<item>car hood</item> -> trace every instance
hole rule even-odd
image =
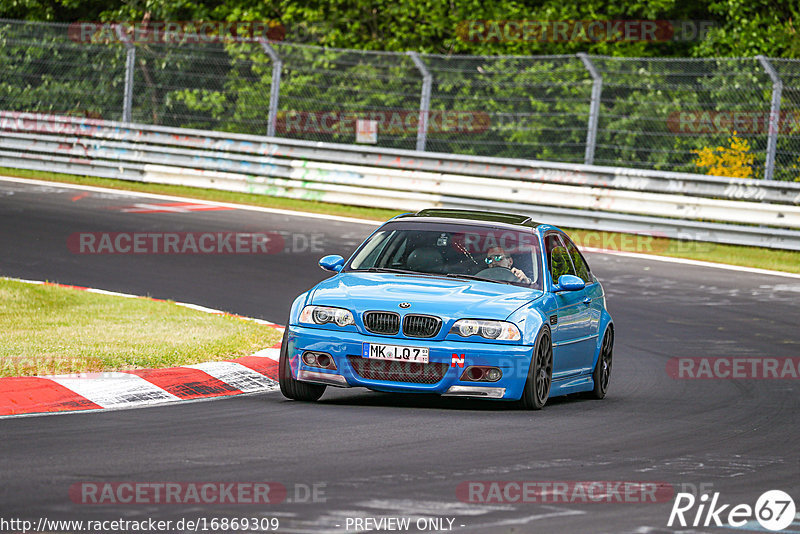
[[[433,276],[359,272],[355,273],[342,273],[322,282],[315,287],[311,299],[313,304],[347,308],[359,314],[371,310],[384,310],[435,315],[444,318],[461,318],[504,319],[521,306],[542,296],[543,292],[508,284],[471,280],[442,278]],[[398,306],[403,302],[409,303],[410,307],[404,310]]]

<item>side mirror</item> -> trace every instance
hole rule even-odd
[[[560,276],[559,283],[554,286],[556,292],[561,291],[576,291],[584,289],[585,283],[582,279],[574,275],[565,274]]]
[[[345,261],[343,257],[339,255],[329,255],[324,257],[319,260],[319,265],[323,270],[339,273],[343,267]]]

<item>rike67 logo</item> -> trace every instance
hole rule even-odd
[[[723,504],[719,502],[720,493],[716,492],[709,498],[709,494],[702,494],[698,499],[691,493],[678,493],[672,508],[667,526],[696,527],[702,526],[706,527],[711,526],[740,528],[755,521],[763,528],[770,531],[779,531],[785,529],[791,525],[795,519],[796,509],[795,504],[791,496],[780,490],[770,490],[760,495],[753,508],[748,504]]]

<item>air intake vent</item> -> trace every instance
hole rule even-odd
[[[391,312],[381,312],[371,311],[364,313],[363,317],[365,328],[372,333],[392,335],[399,333],[400,323],[400,318],[399,314]]]
[[[433,337],[438,333],[441,326],[441,319],[437,317],[424,315],[415,315],[411,314],[405,316],[403,323],[403,332],[407,337],[428,338]]]
[[[432,362],[428,364],[412,362],[391,361],[371,359],[353,355],[348,355],[347,357],[352,368],[357,375],[365,379],[425,384],[434,384],[440,382],[449,368],[449,364]]]

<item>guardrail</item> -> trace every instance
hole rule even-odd
[[[661,235],[681,239],[800,250],[800,183],[716,177],[690,174],[398,150],[282,139],[221,132],[172,128],[40,114],[0,112],[0,166],[180,185],[367,206],[414,210],[429,207],[454,207],[522,212],[547,222],[567,227]]]

